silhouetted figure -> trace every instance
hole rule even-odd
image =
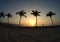
[[[1,23],[2,22],[3,24],[2,19],[2,18],[6,17],[5,16],[4,12],[0,12]]]
[[[37,16],[41,16],[38,14],[42,12],[38,12],[37,10],[34,11],[33,9],[31,14],[35,16],[36,18],[36,28],[37,26]]]
[[[16,12],[16,16],[18,14],[20,16],[19,23],[19,28],[21,25],[20,26],[21,23],[21,18],[22,16],[27,17],[25,14],[26,14],[26,11],[25,13],[23,9],[22,11]]]
[[[13,17],[12,16],[9,12],[6,16],[8,17],[8,25],[9,23],[9,18]]]
[[[42,27],[44,27],[44,24],[42,24]]]
[[[55,14],[55,13],[50,11],[47,15],[46,13],[46,16],[51,18],[52,25],[53,27],[53,21],[52,16],[57,14]]]

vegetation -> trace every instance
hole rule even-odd
[[[35,16],[36,18],[36,28],[37,26],[37,16],[41,16],[38,14],[42,12],[38,12],[37,10],[34,11],[33,9],[31,14]]]
[[[1,12],[0,13],[1,22],[3,23],[2,20],[5,16],[4,12],[3,11]]]
[[[21,11],[15,12],[17,13],[15,14],[20,16],[19,23],[19,28],[21,25],[21,20],[22,16],[27,17],[25,14],[27,13],[23,10]],[[6,16],[8,17],[8,24],[9,22],[9,18],[13,17],[12,16],[10,13],[6,14],[4,12],[0,12],[0,16],[1,20],[2,23],[2,19]],[[36,17],[36,28],[37,26],[37,16],[40,16],[39,13],[42,13],[36,10],[32,10],[32,13],[31,14]],[[50,17],[52,24],[53,27],[53,21],[52,16],[57,15],[53,12],[51,11],[47,13],[46,16],[49,17]]]
[[[8,17],[8,25],[9,23],[9,18],[13,17],[12,16],[9,12],[6,16]]]
[[[48,14],[45,15],[48,17],[50,17],[52,24],[53,27],[53,21],[52,16],[57,14],[53,13],[55,12],[50,11]]]
[[[19,28],[21,23],[21,18],[22,16],[27,17],[25,14],[26,14],[26,11],[25,13],[23,9],[22,11],[16,12],[16,16],[18,14],[20,16],[19,23]]]

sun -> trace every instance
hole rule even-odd
[[[29,20],[30,27],[31,26],[35,26],[36,24],[36,20],[33,19]]]

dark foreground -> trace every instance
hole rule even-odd
[[[35,28],[23,28],[22,30],[19,28],[12,27],[8,27],[0,26],[0,42],[60,42],[60,27],[56,27],[52,28],[53,27],[48,28],[48,27],[43,28],[43,27],[37,29]]]

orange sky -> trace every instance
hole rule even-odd
[[[11,13],[13,17],[11,18],[10,19],[10,23],[15,24],[19,24],[19,17],[20,16],[16,15],[16,12],[23,10],[24,10],[28,13],[26,13],[27,18],[23,17],[22,17],[21,21],[21,25],[26,26],[35,26],[35,20],[36,22],[35,17],[36,16],[31,15],[31,11],[32,12],[31,10],[37,10],[40,12],[41,11],[40,15],[42,16],[38,16],[37,21],[38,26],[43,26],[44,23],[44,26],[50,26],[51,25],[51,21],[49,17],[46,17],[46,14],[50,11],[54,12],[55,14],[56,12],[56,16],[53,16],[54,25],[60,25],[60,9],[59,11],[60,7],[60,3],[59,5],[60,1],[60,0],[54,0],[56,1],[52,0],[1,0],[0,3],[0,12],[3,11],[5,12],[3,13],[7,13],[5,14],[10,13]],[[8,19],[6,16],[4,19],[3,17],[3,22],[7,22],[7,18]]]

